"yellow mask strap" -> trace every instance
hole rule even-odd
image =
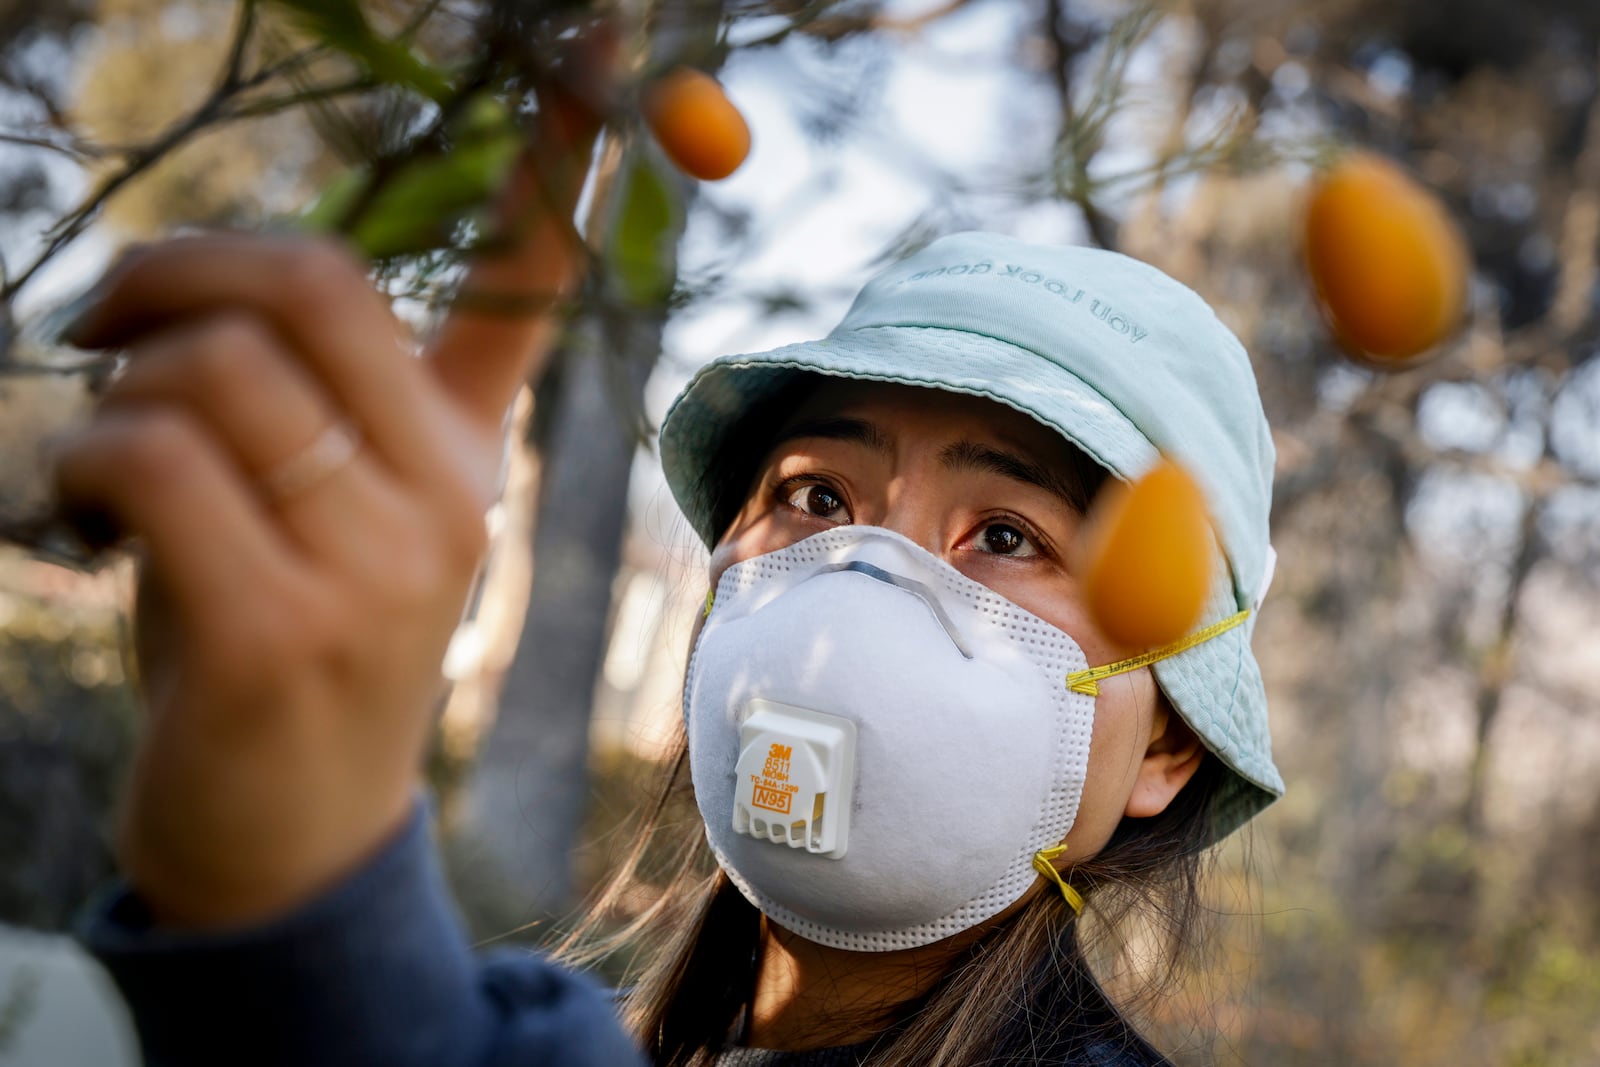
[[[1185,651],[1242,624],[1252,613],[1247,609],[1192,633],[1173,643],[1118,662],[1073,672],[1066,676],[1067,687],[1074,693],[1095,697],[1099,695],[1099,682],[1103,679],[1142,668]]]
[[[1080,894],[1066,882],[1053,862],[1066,853],[1067,847],[1064,843],[1056,846],[1035,852],[1032,862],[1034,869],[1052,881],[1059,889],[1068,905],[1078,914],[1082,913],[1084,902]]]
[[[710,587],[707,592],[704,605],[703,613],[703,617],[708,617],[711,612],[714,603],[715,589]]]

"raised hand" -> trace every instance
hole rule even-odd
[[[439,666],[484,548],[483,516],[496,486],[503,413],[522,381],[542,364],[554,326],[549,313],[510,315],[467,304],[450,316],[420,360],[357,259],[334,242],[219,234],[183,239],[134,251],[113,268],[71,340],[86,347],[124,347],[130,359],[94,421],[61,449],[57,480],[64,505],[137,539],[141,557],[137,642],[149,719],[125,802],[119,849],[124,871],[162,920],[189,925],[235,924],[266,918],[306,900],[361,862],[401,824],[410,806],[440,684]],[[576,111],[553,111],[506,197],[504,250],[474,265],[464,290],[532,306],[571,289],[585,265],[570,220],[597,121]]]

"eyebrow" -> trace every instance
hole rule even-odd
[[[893,441],[874,424],[862,419],[842,416],[820,416],[813,418],[800,420],[780,432],[772,444],[772,448],[799,438],[818,438],[856,443],[885,455],[893,455]]]
[[[972,471],[996,474],[1021,483],[1042,489],[1057,497],[1073,511],[1080,514],[1085,512],[1088,504],[1083,488],[1076,479],[1065,478],[1044,465],[1015,452],[967,440],[949,444],[941,451],[941,461],[951,471]]]

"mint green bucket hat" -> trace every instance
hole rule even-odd
[[[1285,786],[1272,760],[1264,686],[1250,643],[1257,609],[1270,581],[1275,557],[1268,539],[1274,448],[1249,359],[1241,343],[1196,293],[1145,263],[1117,253],[1088,248],[1034,245],[994,233],[962,233],[943,238],[881,272],[863,288],[843,321],[824,339],[713,360],[693,377],[669,410],[659,436],[664,473],[681,508],[708,548],[717,541],[714,492],[705,474],[721,461],[734,428],[805,374],[908,384],[983,397],[1015,408],[1061,434],[1120,480],[1135,480],[1164,453],[1181,463],[1201,484],[1212,512],[1219,559],[1201,627],[1251,609],[1247,622],[1152,666],[1158,682],[1178,712],[1230,771],[1215,811],[1212,839],[1221,839],[1281,795]]]

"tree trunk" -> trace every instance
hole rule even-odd
[[[638,441],[635,415],[653,361],[643,355],[658,350],[662,318],[651,314],[628,323],[626,355],[585,353],[568,348],[557,355],[556,377],[541,394],[527,446],[541,453],[541,480],[532,549],[535,564],[526,618],[502,690],[495,722],[483,744],[467,791],[466,830],[473,849],[488,854],[495,914],[481,917],[486,921],[524,922],[561,913],[573,902],[572,859],[584,815],[589,723],[594,685],[605,650],[613,580],[619,564],[625,524],[629,472]],[[600,331],[592,321],[584,329],[586,343]]]
[[[587,354],[565,349],[535,408],[529,443],[543,456],[532,546],[534,570],[526,620],[501,692],[498,712],[466,792],[466,844],[473,852],[474,877],[495,883],[487,895],[475,886],[473,896],[499,898],[499,913],[476,916],[491,928],[556,916],[570,909],[574,901],[573,858],[585,812],[589,727],[595,687],[605,653],[612,596],[625,531],[630,467],[637,444],[644,387],[660,348],[666,308],[589,319],[579,339]],[[657,24],[652,52],[659,58],[681,60],[715,73],[725,52],[717,37],[723,0],[684,0],[676,17]],[[674,251],[694,195],[694,185],[681,177],[680,213],[662,243]]]

